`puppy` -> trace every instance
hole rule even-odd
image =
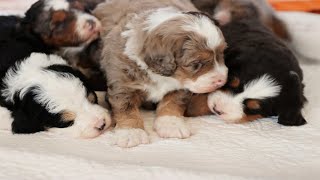
[[[194,97],[190,105],[186,114],[190,116],[201,115],[198,111],[205,115],[209,112],[216,114],[224,120],[231,123],[235,123],[251,121],[259,118],[273,116],[278,116],[278,123],[290,126],[298,126],[307,123],[301,113],[301,111],[306,100],[303,94],[304,85],[302,84],[303,76],[302,72],[297,60],[291,51],[263,25],[259,19],[259,15],[257,10],[251,2],[244,3],[240,1],[233,4],[228,8],[231,18],[221,29],[226,39],[228,47],[225,52],[225,62],[229,70],[227,83],[221,90],[214,92],[207,96]],[[234,8],[245,10],[241,14],[237,14],[238,11],[233,11]],[[199,106],[200,110],[196,110]]]
[[[33,133],[46,130],[67,134],[75,137],[88,138],[92,138],[101,134],[105,129],[109,127],[111,123],[110,116],[107,110],[95,104],[97,100],[95,93],[88,88],[86,80],[82,74],[68,66],[65,60],[55,55],[49,55],[38,53],[33,53],[23,60],[18,62],[8,70],[5,76],[2,80],[1,98],[8,109],[12,111],[12,119],[2,120],[7,122],[7,127],[1,127],[7,129],[11,127],[13,133]],[[57,128],[49,129],[53,127]]]
[[[78,9],[72,8],[77,1],[70,2],[63,0],[40,0],[33,5],[26,13],[25,17],[21,18],[17,17],[1,17],[1,22],[0,31],[5,33],[1,34],[0,51],[1,55],[0,60],[0,88],[1,92],[0,105],[6,107],[12,111],[13,120],[5,124],[9,125],[14,133],[32,133],[44,130],[53,127],[72,127],[64,129],[59,129],[75,136],[86,137],[94,137],[102,133],[110,124],[110,118],[107,111],[96,105],[91,104],[88,99],[94,102],[97,100],[95,94],[87,84],[86,80],[80,72],[75,70],[68,66],[64,60],[56,56],[48,55],[52,52],[61,47],[72,46],[77,46],[91,42],[98,37],[100,29],[100,24],[96,18]],[[46,54],[31,54],[34,52],[40,52]],[[60,88],[66,88],[62,92]]]
[[[66,59],[71,66],[77,69],[83,73],[86,77],[91,88],[96,91],[104,91],[107,89],[106,84],[106,79],[103,73],[100,69],[99,63],[102,47],[102,43],[100,38],[99,38],[88,44],[84,44],[78,47],[64,47],[59,49],[56,53]],[[82,8],[85,12],[90,13],[94,10],[97,5],[105,1],[106,0],[79,0]]]
[[[167,138],[188,138],[191,134],[190,130],[184,121],[183,113],[190,96],[190,92],[201,93],[211,92],[225,84],[227,77],[227,70],[223,58],[223,52],[226,45],[221,31],[209,17],[201,13],[188,11],[197,11],[189,1],[171,0],[164,0],[160,1],[152,0],[128,1],[116,1],[108,2],[98,5],[94,13],[102,23],[103,29],[102,38],[103,44],[101,67],[107,75],[109,101],[112,107],[113,117],[117,123],[115,132],[118,138],[117,144],[122,147],[130,147],[150,142],[144,128],[144,124],[138,107],[145,101],[159,102],[157,109],[157,117],[154,123],[154,128],[160,137]]]
[[[242,16],[242,10],[245,14],[246,9],[241,8],[238,4],[243,3],[253,3],[258,10],[259,18],[263,24],[276,34],[279,37],[287,41],[290,41],[291,37],[289,32],[285,24],[276,14],[273,9],[270,5],[267,0],[191,0],[198,9],[211,15],[215,14],[216,18],[219,19],[222,24],[226,22],[231,18],[228,14],[228,12],[232,12],[234,18],[235,14],[238,16]],[[233,6],[239,6],[236,8],[228,9]],[[214,13],[218,11],[220,13]]]
[[[78,6],[79,2],[75,0],[71,3],[66,0],[39,0],[28,10],[23,18],[9,16],[0,16],[1,22],[0,31],[6,32],[0,35],[2,52],[1,61],[1,77],[6,70],[15,63],[16,59],[21,59],[27,56],[32,52],[40,52],[51,53],[62,47],[77,46],[90,43],[94,40],[98,38],[101,28],[100,22],[93,16],[83,12],[81,9],[73,8]],[[16,48],[16,53],[11,51]],[[21,47],[14,47],[18,45]]]

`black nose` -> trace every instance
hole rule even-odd
[[[96,127],[96,129],[100,131],[104,130],[104,129],[106,125],[104,122],[100,127]]]

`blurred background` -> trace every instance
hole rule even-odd
[[[277,10],[282,11],[303,11],[307,12],[320,13],[320,0],[268,0],[273,7]],[[37,0],[0,0],[0,12],[3,11],[2,13],[5,12],[17,12],[20,10],[24,10]]]

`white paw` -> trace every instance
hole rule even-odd
[[[242,101],[239,100],[242,100],[235,97],[231,94],[220,91],[216,91],[216,92],[211,93],[208,98],[208,105],[211,111],[215,114],[220,118],[228,123],[238,123],[244,115]]]
[[[116,129],[115,132],[116,140],[115,144],[123,148],[128,148],[140,145],[141,144],[146,144],[150,143],[148,134],[142,129],[136,129],[132,128],[134,129]]]
[[[189,128],[186,123],[185,123],[183,118],[178,117],[174,116],[161,116],[157,118],[154,123],[154,129],[158,134],[160,137],[165,138],[187,138],[191,136],[191,132]]]

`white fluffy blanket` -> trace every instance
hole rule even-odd
[[[192,127],[193,136],[188,139],[160,139],[152,130],[152,121],[154,116],[152,112],[144,113],[147,129],[152,139],[152,143],[129,149],[122,149],[113,145],[114,138],[112,132],[108,132],[98,138],[91,140],[74,139],[44,132],[31,135],[13,135],[8,131],[0,131],[0,179],[60,179],[145,179],[149,180],[164,179],[318,179],[320,175],[320,90],[320,65],[308,65],[303,65],[306,87],[305,92],[309,102],[304,111],[308,124],[301,127],[285,127],[277,124],[275,119],[264,119],[250,123],[237,125],[227,124],[213,117],[205,117],[189,119],[188,124]],[[320,53],[318,49],[320,41],[320,17],[316,15],[293,13],[280,14],[288,23],[293,32],[295,45],[304,53],[310,57],[320,58]],[[0,114],[0,121],[6,117]]]

